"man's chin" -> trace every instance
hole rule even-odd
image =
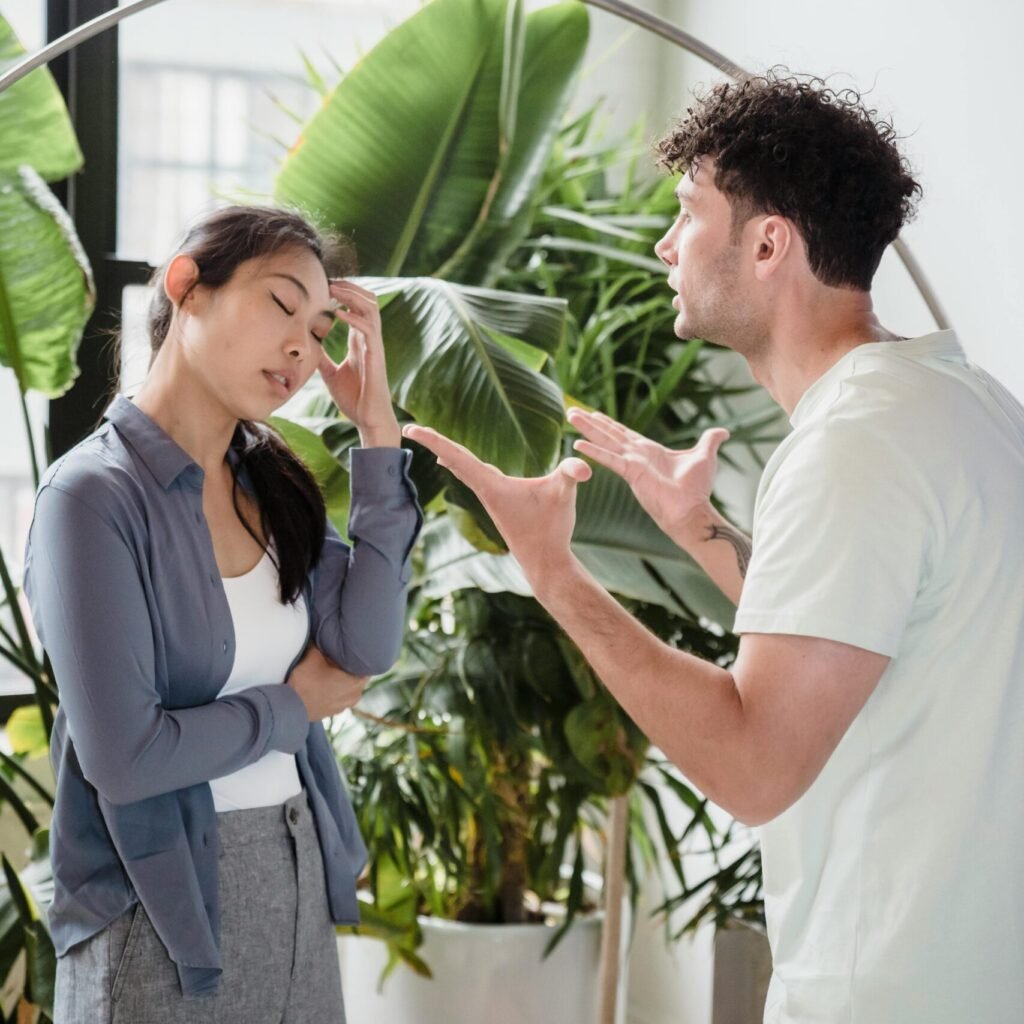
[[[689,340],[702,337],[699,329],[687,322],[685,313],[678,313],[674,323],[673,329],[675,336],[682,340]]]

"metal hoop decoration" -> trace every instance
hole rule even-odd
[[[37,68],[133,15],[165,0],[133,0],[133,2],[92,19],[25,58],[0,75],[0,93]],[[666,21],[620,0],[581,0],[586,4],[596,7],[641,27],[704,60],[720,71],[735,79],[746,73],[741,67],[697,38]],[[893,246],[939,328],[944,330],[950,326],[949,320],[918,262],[903,239],[897,237]]]

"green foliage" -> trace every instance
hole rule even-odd
[[[524,16],[519,0],[435,0],[392,31],[341,80],[295,144],[274,189],[277,199],[297,203],[351,235],[357,244],[364,273],[389,276],[437,274],[452,282],[482,283],[514,243],[585,48],[589,20],[581,4],[564,3]]]
[[[580,5],[557,5],[524,18],[514,1],[435,0],[385,39],[332,91],[313,75],[325,100],[284,165],[275,193],[355,237],[368,278],[359,279],[380,296],[392,393],[400,418],[429,424],[513,475],[540,475],[572,449],[563,409],[572,404],[595,406],[671,446],[691,445],[706,427],[728,422],[736,445],[769,443],[778,429],[778,414],[748,389],[723,389],[713,367],[729,354],[675,336],[664,268],[652,250],[674,215],[673,183],[650,174],[651,159],[636,144],[600,143],[596,108],[564,126],[559,123],[585,37]],[[561,903],[566,912],[554,943],[585,905],[583,864],[600,859],[609,797],[629,793],[631,833],[627,870],[633,895],[657,851],[644,821],[654,819],[677,888],[689,887],[678,845],[698,831],[713,852],[722,840],[702,801],[660,760],[575,649],[532,598],[521,572],[477,500],[418,446],[412,473],[428,518],[413,580],[415,626],[396,668],[373,685],[354,721],[335,735],[370,852],[365,931],[388,942],[391,968],[403,961],[413,966],[421,912],[466,921],[511,922],[543,918],[545,904]],[[727,666],[735,655],[731,606],[690,559],[653,524],[618,477],[599,469],[579,492],[574,550],[598,579],[667,642]],[[341,461],[357,438],[323,390],[314,387],[289,439],[332,490],[348,484],[323,455]],[[688,808],[683,834],[673,835],[667,801]],[[346,348],[340,331],[327,344],[334,357]],[[756,405],[737,417],[732,401]]]
[[[52,897],[52,875],[46,851],[48,846],[48,831],[40,828],[33,836],[31,863],[19,874],[14,869],[5,854],[2,858],[3,878],[0,882],[0,979],[7,979],[19,970],[25,972],[23,990],[6,986],[4,1004],[0,1008],[5,1020],[23,1019],[22,1012],[38,1009],[40,1024],[50,1024],[53,1008],[56,955],[41,906],[49,903]]]
[[[0,365],[11,368],[17,381],[35,482],[40,481],[24,395],[31,388],[53,398],[67,393],[77,376],[76,351],[95,299],[91,269],[68,216],[46,183],[63,178],[81,168],[82,157],[64,102],[48,70],[40,68],[0,94]],[[0,1012],[5,1020],[37,1019],[47,1024],[52,1014],[55,954],[40,907],[52,897],[52,878],[46,853],[47,835],[23,791],[26,786],[42,804],[52,806],[54,797],[22,765],[26,758],[47,750],[57,695],[48,658],[34,643],[23,614],[20,593],[0,551],[0,657],[30,680],[35,691],[35,707],[17,709],[7,726],[15,756],[0,752],[0,801],[8,803],[33,840],[33,861],[19,877],[4,856],[5,879],[0,886],[0,980],[3,996]],[[0,15],[0,69],[15,63],[24,52],[7,21]]]
[[[0,173],[16,172],[23,165],[33,166],[45,181],[54,181],[63,179],[81,168],[83,159],[64,101],[48,68],[39,68],[0,94],[0,169]],[[25,56],[25,51],[7,20],[0,14],[0,69],[5,70]]]

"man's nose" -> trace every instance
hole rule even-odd
[[[654,250],[659,259],[667,266],[674,266],[674,255],[675,249],[671,239],[671,231],[660,239],[655,245]]]

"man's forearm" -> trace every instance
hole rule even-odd
[[[567,633],[622,707],[649,738],[703,792],[735,815],[745,784],[748,747],[743,738],[743,709],[733,676],[727,670],[664,644],[616,602],[572,555],[565,563],[530,575],[536,597]]]
[[[751,540],[709,505],[696,511],[682,524],[667,531],[672,540],[692,557],[719,588],[734,604],[738,605],[752,551]]]

